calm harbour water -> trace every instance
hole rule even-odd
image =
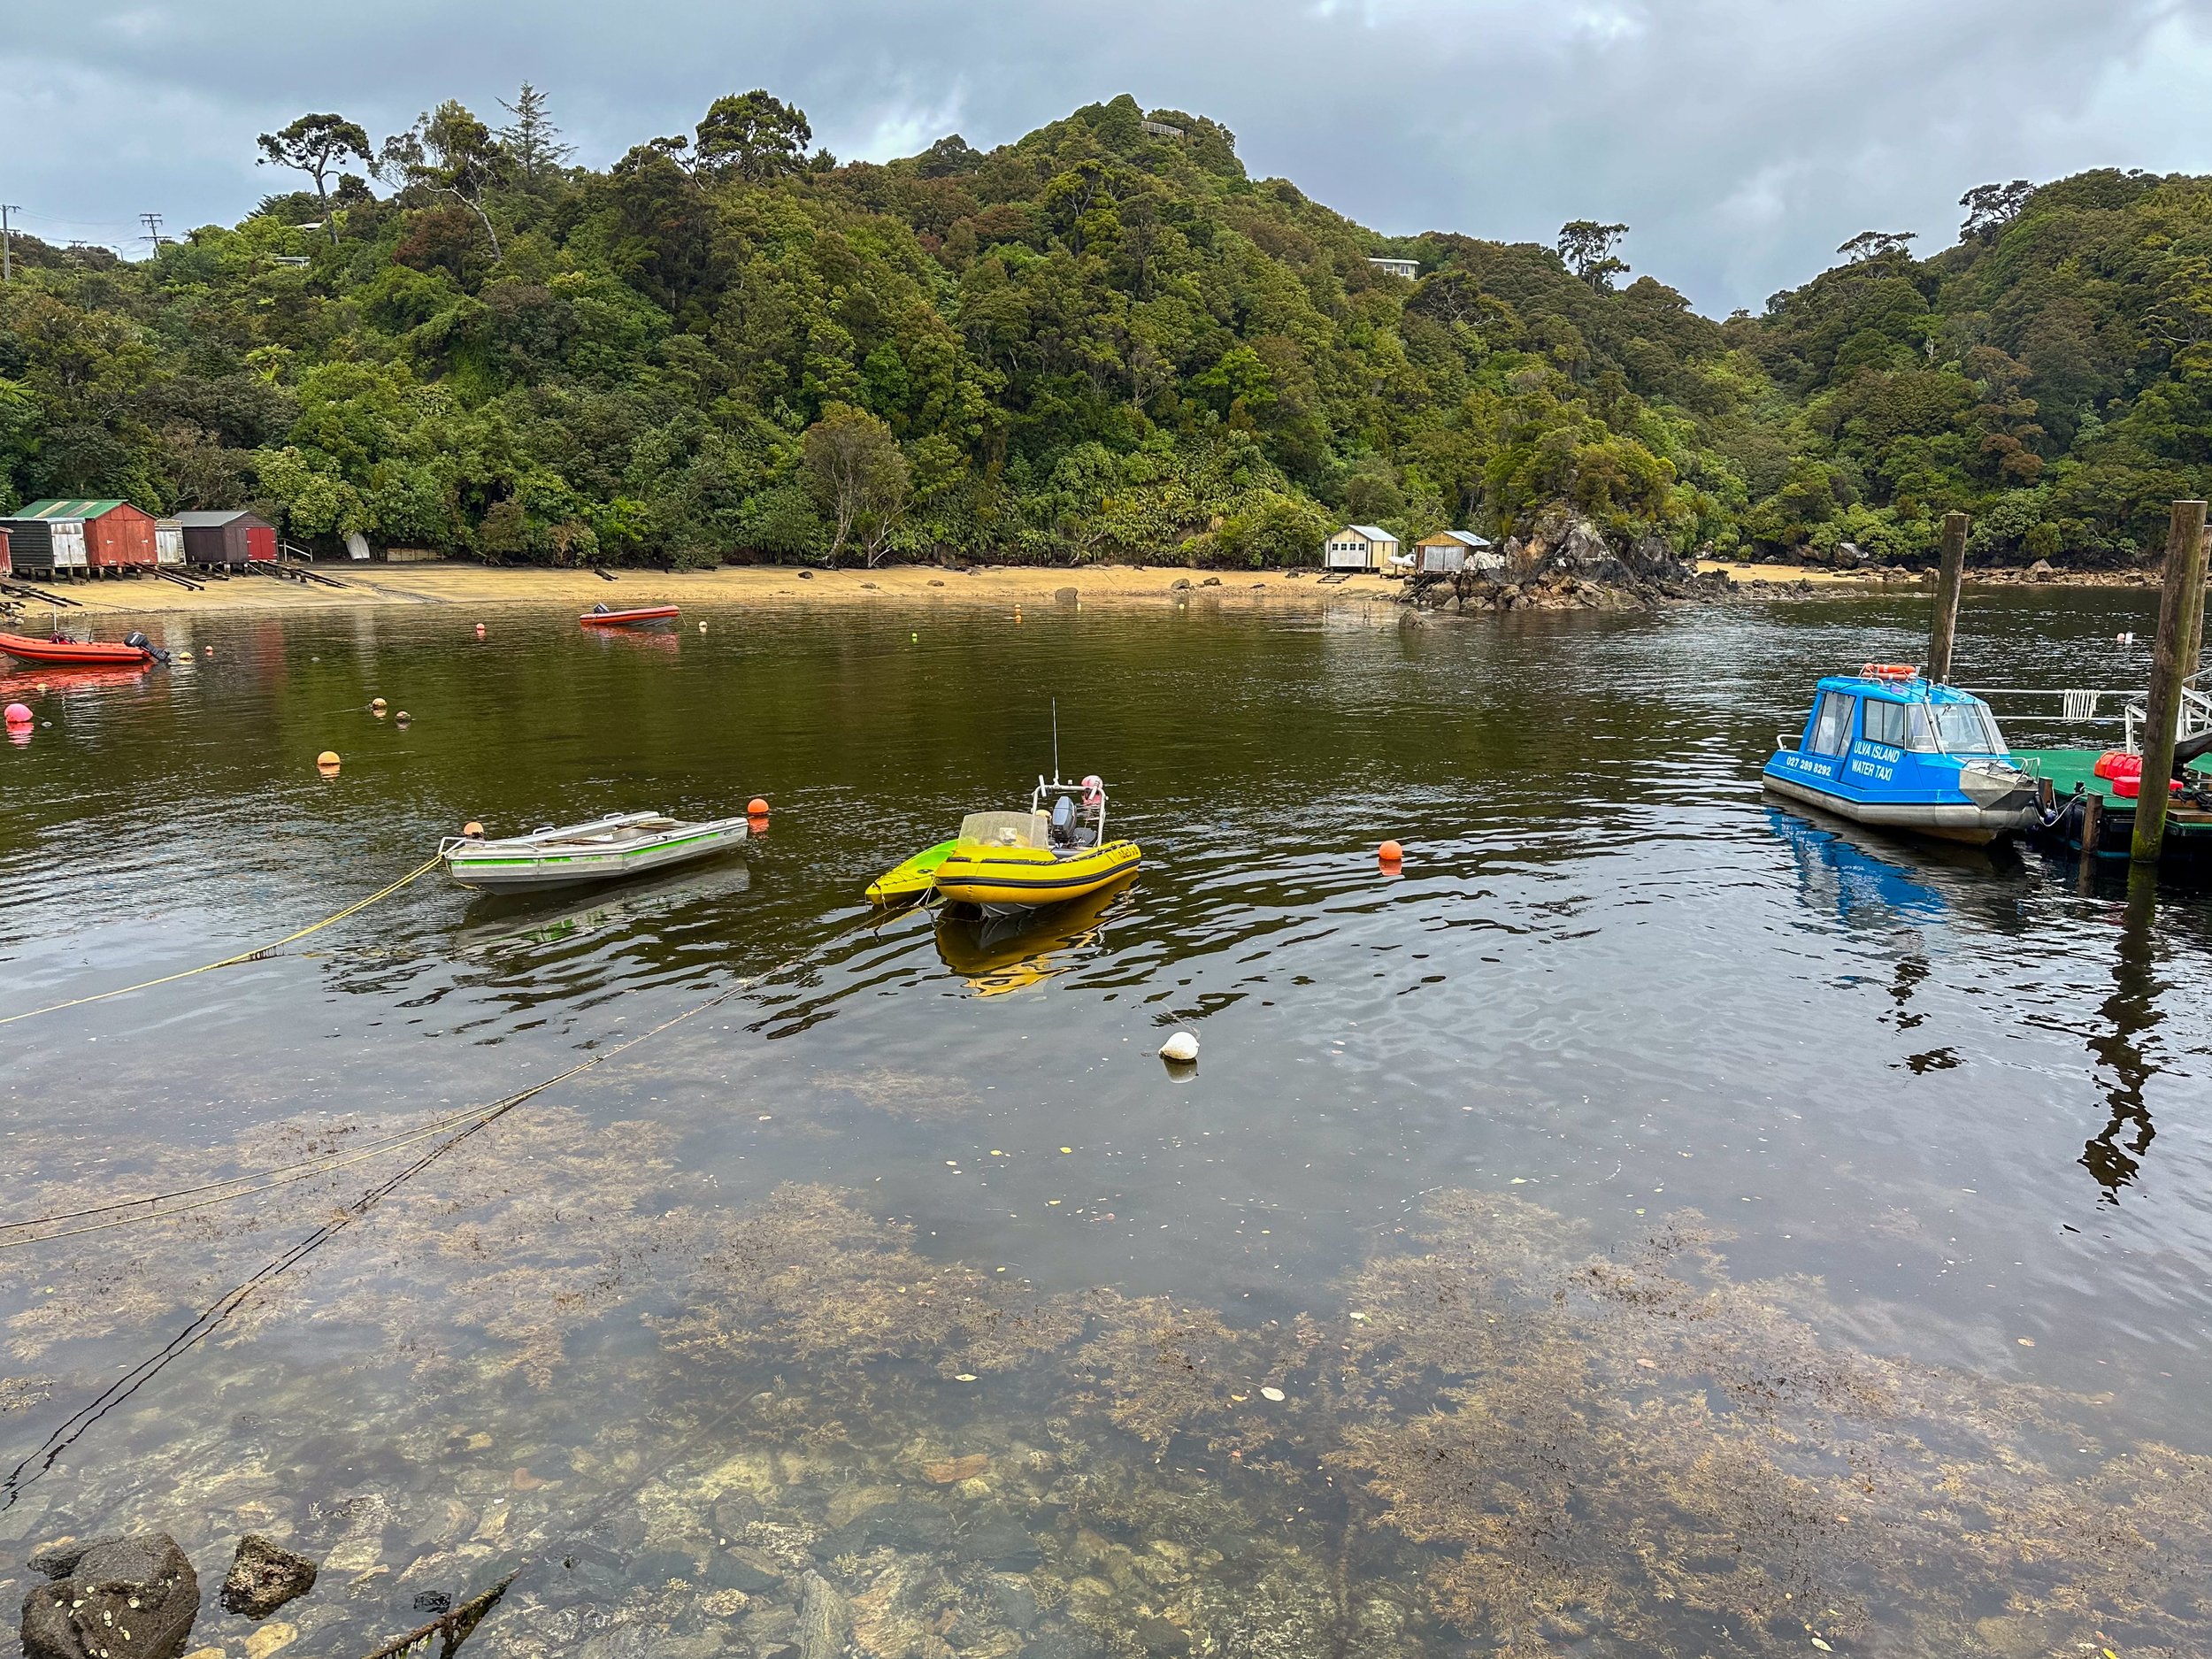
[[[583,635],[566,614],[448,609],[173,624],[158,632],[188,663],[32,695],[43,726],[0,755],[0,1013],[130,983],[279,937],[361,897],[476,817],[497,833],[605,810],[776,803],[772,832],[739,856],[634,887],[489,900],[427,879],[263,961],[0,1028],[0,1116],[12,1151],[1,1222],[327,1156],[349,1161],[171,1219],[42,1243],[0,1231],[0,1595],[50,1537],[158,1526],[190,1551],[211,1595],[196,1640],[240,1653],[250,1626],[212,1605],[237,1535],[261,1530],[325,1560],[298,1652],[359,1653],[522,1567],[471,1652],[710,1659],[711,1655],[2183,1653],[2211,1644],[2212,907],[2178,887],[2131,907],[2070,866],[1887,840],[1778,809],[1756,769],[1815,678],[1923,649],[1925,599],[1733,603],[1655,616],[1512,616],[1411,624],[1390,608],[1275,609],[1244,591],[1176,608],[687,611],[680,632]],[[1142,842],[1141,876],[1025,931],[870,915],[865,883],[969,810],[1017,804],[1059,743],[1069,772],[1110,780],[1118,829]],[[1970,685],[2139,684],[2155,594],[2026,591],[1970,597],[1959,678]],[[746,981],[730,1000],[547,1092],[453,1148],[86,1423],[82,1412],[190,1321],[435,1142],[375,1151],[376,1137],[489,1102]],[[1166,1029],[1203,1044],[1194,1071],[1155,1057]],[[2022,743],[2069,736],[1999,702]]]

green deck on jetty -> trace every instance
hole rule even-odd
[[[2027,749],[2012,751],[2010,758],[2032,774],[2051,780],[2056,799],[2062,803],[2072,796],[2078,787],[2101,798],[2105,821],[2099,845],[2107,854],[2124,844],[2135,811],[2138,798],[2116,795],[2111,780],[2094,775],[2094,765],[2104,749]],[[2177,797],[2169,807],[2164,849],[2172,853],[2177,841],[2200,849],[2212,845],[2212,812],[2183,804]],[[2190,778],[2212,782],[2212,756],[2188,762],[2185,770]]]
[[[2106,810],[2132,814],[2136,798],[2115,795],[2111,780],[2095,775],[2093,769],[2103,750],[2081,749],[2028,749],[2012,751],[2010,758],[2035,776],[2050,778],[2061,800],[2071,796],[2078,785],[2103,797]],[[2212,780],[2212,756],[2189,762],[2185,771],[2192,776]]]

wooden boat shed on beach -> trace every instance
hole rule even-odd
[[[243,510],[185,511],[175,516],[181,528],[186,562],[193,565],[242,566],[250,563],[273,561],[278,557],[275,528],[252,512]]]
[[[10,518],[0,519],[0,526],[12,534],[13,558],[26,573],[125,572],[157,564],[155,519],[126,500],[91,498],[49,498],[29,503]]]

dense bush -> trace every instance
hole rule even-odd
[[[1116,98],[987,154],[954,137],[887,165],[808,157],[805,117],[761,92],[718,101],[697,136],[641,144],[604,172],[570,167],[534,93],[528,122],[497,136],[450,104],[379,151],[385,196],[349,174],[269,200],[235,228],[205,227],[141,263],[19,241],[16,281],[0,295],[0,505],[42,495],[121,495],[159,511],[255,503],[300,539],[370,538],[514,561],[953,557],[1056,562],[1178,557],[1237,567],[1312,558],[1334,522],[1379,521],[1406,536],[1460,525],[1505,536],[1564,506],[1624,539],[1655,534],[1683,548],[1924,558],[1944,511],[1974,512],[1978,557],[2124,560],[2156,543],[2169,499],[2212,488],[2212,180],[2109,172],[1977,192],[1959,244],[1924,261],[1872,233],[1848,244],[1857,257],[1749,315],[1715,324],[1649,276],[1617,288],[1616,226],[1575,225],[1555,251],[1445,234],[1386,240],[1316,204],[1285,180],[1250,180],[1217,124]],[[275,135],[289,157],[343,122]],[[1369,264],[1384,254],[1418,263],[1410,283]],[[847,460],[830,471],[825,419]]]

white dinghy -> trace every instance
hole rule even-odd
[[[639,875],[695,860],[743,844],[749,833],[747,818],[737,817],[703,822],[682,821],[656,811],[611,816],[572,826],[545,826],[522,836],[495,839],[456,835],[441,841],[439,852],[452,879],[467,887],[496,892],[529,891]]]

